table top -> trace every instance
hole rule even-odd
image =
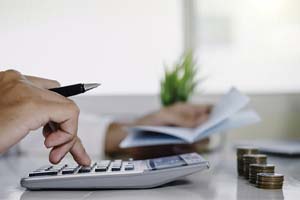
[[[184,198],[201,200],[202,199],[259,199],[299,199],[300,193],[300,158],[268,157],[270,163],[276,164],[276,171],[285,175],[284,185],[282,190],[267,190],[259,189],[250,184],[244,179],[237,176],[236,169],[236,163],[235,152],[230,144],[220,150],[203,155],[206,159],[210,161],[210,169],[179,180],[161,187],[150,189],[128,190],[105,190],[71,191],[27,191],[19,185],[20,178],[30,171],[41,166],[47,162],[47,156],[30,156],[26,155],[9,157],[0,159],[0,188],[0,199],[6,199],[13,200],[18,199],[22,200],[43,199],[73,199],[77,200],[94,199],[120,199],[120,198],[133,200],[142,198],[143,200],[150,199],[182,199]]]

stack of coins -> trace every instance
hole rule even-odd
[[[250,164],[267,164],[267,156],[263,154],[245,154],[247,155],[243,155],[243,165],[244,169],[243,174],[244,172],[244,177],[247,179],[249,179],[249,168]]]
[[[280,174],[272,173],[258,173],[257,176],[257,180],[256,185],[258,188],[267,189],[282,189],[284,178],[284,176]]]
[[[255,184],[256,184],[257,180],[257,174],[260,173],[274,173],[275,169],[275,165],[271,164],[250,164],[249,169],[249,182]]]
[[[243,155],[248,154],[258,154],[259,152],[259,150],[257,148],[244,146],[245,147],[238,147],[237,150],[237,168],[238,174],[239,176],[243,176],[244,172],[244,166],[243,159]]]

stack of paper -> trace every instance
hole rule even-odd
[[[252,109],[244,109],[250,101],[248,97],[242,94],[236,89],[232,88],[228,93],[221,98],[217,105],[215,105],[209,117],[208,121],[195,128],[172,127],[166,126],[141,126],[129,127],[128,129],[129,135],[121,142],[120,147],[124,148],[146,146],[161,145],[174,144],[189,143],[193,143],[197,141],[208,137],[213,134],[218,134],[223,133],[228,130],[256,123],[260,121],[260,118],[256,112]]]

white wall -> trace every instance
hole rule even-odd
[[[300,0],[294,0],[196,0],[197,6],[197,17],[194,22],[197,27],[197,42],[199,49],[198,59],[201,65],[203,75],[209,77],[202,88],[211,92],[218,92],[223,91],[231,85],[236,85],[243,91],[259,93],[296,92],[300,92]]]
[[[82,82],[102,82],[102,87],[88,94],[156,94],[159,90],[159,82],[163,72],[163,63],[172,64],[183,51],[182,0],[39,0],[0,0],[0,69],[15,68],[27,74],[43,76],[59,80],[63,84]],[[196,17],[194,21],[197,33],[196,44],[199,48],[198,55],[201,77],[208,77],[199,90],[209,93],[218,93],[223,92],[233,85],[245,92],[264,93],[300,92],[300,11],[300,0],[196,0]]]
[[[158,92],[160,78],[163,71],[163,62],[172,63],[182,52],[182,44],[181,1],[177,0],[56,0],[0,0],[0,69],[14,68],[24,73],[56,79],[63,84],[82,82],[101,82],[102,87],[91,93],[104,94],[153,93]]]

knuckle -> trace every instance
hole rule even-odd
[[[81,142],[77,139],[80,139],[76,136],[78,135],[74,135],[74,136],[71,142],[72,144],[72,148],[76,143]]]
[[[21,77],[22,75],[20,72],[12,69],[8,69],[10,70],[7,70],[3,73],[6,73],[4,74],[10,77]]]
[[[74,101],[70,100],[69,103],[71,109],[74,114],[79,115],[80,111],[79,107],[77,105]]]
[[[71,134],[69,133],[68,132],[69,141],[76,141],[77,135],[77,133],[75,132]]]
[[[53,84],[54,85],[60,86],[61,84],[56,80],[51,80],[51,81]]]

